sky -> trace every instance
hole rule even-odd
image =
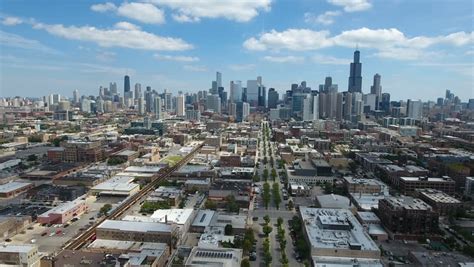
[[[245,81],[262,76],[265,87],[277,89],[281,93],[289,89],[292,83],[304,81],[315,90],[326,76],[332,76],[340,91],[347,91],[350,62],[356,47],[361,51],[363,93],[369,93],[374,73],[382,75],[382,91],[390,93],[392,100],[411,99],[434,100],[449,89],[464,101],[474,97],[474,9],[472,0],[208,0],[132,0],[128,1],[86,0],[69,1],[59,0],[1,0],[0,5],[0,96],[27,96],[36,97],[57,93],[70,97],[75,89],[86,95],[97,95],[99,86],[108,87],[109,82],[117,82],[119,90],[123,91],[123,75],[129,74],[132,86],[137,82],[161,92],[166,89],[172,92],[195,92],[209,89],[217,71],[222,72],[223,84],[228,91],[231,79]]]

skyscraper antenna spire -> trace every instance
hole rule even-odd
[[[358,43],[356,43],[356,50],[359,50]]]

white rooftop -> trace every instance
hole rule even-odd
[[[106,220],[98,226],[98,229],[113,229],[121,231],[132,232],[172,232],[172,226],[166,224],[154,222],[144,222],[132,221],[110,220]]]
[[[350,211],[346,209],[324,209],[316,208],[300,207],[300,211],[311,246],[316,249],[339,249],[352,250],[356,246],[357,250],[368,251],[379,251],[378,247],[375,243],[365,231],[361,225]]]
[[[202,227],[206,227],[209,226],[215,214],[215,211],[211,210],[199,210],[192,224],[192,226]]]
[[[32,183],[22,182],[11,182],[4,184],[0,185],[0,193],[6,193],[20,189],[27,186],[32,185]]]
[[[190,220],[193,219],[192,217],[194,209],[159,209],[154,212],[150,217],[164,224],[166,219],[169,223],[175,223],[179,225],[183,225],[187,223],[189,219]]]
[[[100,191],[117,192],[129,192],[137,187],[139,187],[139,185],[135,183],[132,183],[134,179],[134,177],[128,176],[115,176],[93,187],[92,186],[92,190]]]
[[[313,256],[312,258],[314,267],[352,267],[356,266],[361,267],[384,267],[380,260],[375,259],[359,258],[337,257],[325,257]]]
[[[20,253],[28,253],[32,250],[37,249],[37,247],[33,245],[19,245],[8,244],[4,245],[0,245],[0,252]]]
[[[130,166],[125,169],[125,172],[138,172],[153,173],[157,173],[161,168],[162,167],[152,166]]]

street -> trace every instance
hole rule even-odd
[[[274,182],[270,174],[272,169],[270,161],[273,157],[275,167],[277,166],[276,157],[276,148],[274,143],[269,140],[265,140],[263,133],[259,148],[259,166],[256,171],[256,174],[261,178],[260,182],[255,183],[258,187],[263,188],[264,181],[263,180],[263,174],[265,167],[269,173],[268,182],[271,189],[274,183],[278,183],[280,187],[280,194],[281,202],[278,210],[273,200],[273,190],[271,190],[271,199],[267,209],[264,206],[262,195],[262,189],[255,199],[256,205],[251,205],[250,216],[251,218],[258,217],[258,221],[253,221],[253,228],[257,237],[257,260],[251,262],[251,266],[265,266],[263,259],[263,241],[266,237],[263,237],[262,227],[264,223],[263,217],[267,214],[270,218],[270,225],[273,229],[269,236],[270,244],[270,248],[272,255],[272,261],[271,266],[283,266],[280,261],[281,257],[281,253],[279,243],[277,239],[277,220],[280,216],[283,220],[283,228],[285,231],[285,239],[287,240],[285,252],[289,262],[287,266],[303,266],[301,263],[297,262],[294,256],[294,247],[289,232],[288,220],[295,216],[297,212],[288,210],[286,207],[288,200],[283,200],[281,189],[283,188],[278,171]],[[263,158],[265,157],[263,149],[264,146],[268,148],[268,142],[271,146],[271,155],[267,149],[267,164],[263,164]],[[264,125],[269,123],[263,120],[262,125],[262,133]],[[270,132],[270,140],[271,138],[271,130]]]

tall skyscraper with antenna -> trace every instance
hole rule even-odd
[[[352,63],[350,63],[350,74],[348,84],[348,91],[351,92],[357,92],[361,93],[362,91],[362,78],[361,73],[362,67],[362,63],[360,63],[360,51],[356,50],[354,53],[354,58]]]

